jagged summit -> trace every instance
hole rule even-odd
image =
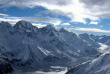
[[[59,31],[54,27],[51,25],[47,25],[47,26],[40,28],[40,31],[45,34],[50,33],[54,33]]]
[[[63,27],[58,31],[63,32],[69,32],[64,28]]]
[[[31,23],[27,21],[21,20],[22,21],[18,21],[14,26],[15,27],[13,27],[15,31],[21,33],[22,34],[26,34],[27,31],[28,33],[31,32],[32,33],[33,32],[34,33],[38,31],[38,28],[37,27],[32,25]]]
[[[15,25],[14,27],[17,28],[27,28],[28,29],[32,27],[32,24],[31,23],[27,21],[21,20],[22,21],[18,21]]]
[[[86,33],[82,33],[84,34],[81,34],[79,35],[90,36]]]
[[[5,28],[10,28],[11,26],[12,25],[7,22],[2,21],[0,24],[0,27]]]
[[[46,25],[48,26],[42,27],[44,28],[52,30],[56,30],[54,29],[56,28],[51,25]]]

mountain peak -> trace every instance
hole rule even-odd
[[[15,25],[14,27],[17,28],[31,28],[32,26],[32,24],[31,23],[24,20],[20,20],[22,21],[18,21]]]
[[[69,32],[64,28],[63,27],[58,31],[63,32]]]
[[[56,31],[55,27],[52,26],[52,25],[48,25],[46,26],[40,29],[42,29],[52,31]]]
[[[8,27],[6,28],[12,27],[10,26],[12,25],[7,22],[2,21],[0,24],[1,27],[3,28]]]
[[[87,33],[84,33],[80,35],[87,35],[88,37],[88,34]]]
[[[22,20],[20,21],[19,21],[14,25],[14,29],[19,32],[24,34],[26,32],[37,32],[38,30],[38,28],[34,26],[29,22]]]
[[[49,29],[56,29],[51,25],[47,25],[46,28]]]

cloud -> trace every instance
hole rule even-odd
[[[63,15],[70,18],[71,20],[71,22],[80,22],[85,24],[87,23],[86,19],[90,19],[91,21],[98,20],[101,18],[110,18],[110,0],[0,0],[0,5],[1,5],[0,7],[3,8],[7,7],[14,6],[22,8],[32,8],[37,6],[41,6],[49,10],[50,11],[52,12],[50,13],[55,13],[59,15]]]
[[[61,20],[57,18],[47,17],[39,17],[41,18],[37,17],[16,17],[20,19],[29,21],[34,22],[39,22],[50,23],[54,25],[59,25],[61,22]]]
[[[110,0],[79,0],[81,4],[82,2],[84,6],[87,10],[89,10],[88,14],[89,12],[89,15],[95,16],[101,18],[110,18],[110,8],[109,10],[110,6]]]
[[[60,25],[70,25],[70,23],[63,23]]]
[[[97,22],[92,21],[91,23],[90,21],[90,24],[97,25],[99,23]]]
[[[0,16],[7,16],[9,15],[5,14],[0,13]]]
[[[94,28],[81,28],[77,27],[79,28],[69,28],[72,30],[76,30],[83,31],[96,32],[109,33],[110,33],[110,30],[105,30]]]
[[[31,7],[29,8],[36,6],[37,5],[41,5],[39,4],[44,3],[56,5],[63,6],[68,4],[71,3],[71,0],[67,1],[69,0],[1,0],[0,3],[1,7],[5,7],[14,6],[25,8],[23,7]]]
[[[98,20],[99,18],[94,16],[88,15],[90,14],[86,13],[90,11],[85,9],[83,4],[78,1],[80,0],[1,0],[0,3],[1,7],[5,7],[16,6],[22,8],[26,8],[24,7],[31,8],[32,8],[36,6],[41,6],[51,11],[53,12],[51,13],[56,12],[58,14],[66,16],[70,18],[71,20],[71,22],[80,22],[86,24],[86,20],[84,19],[89,18],[91,20]]]
[[[45,27],[47,25],[42,25],[41,23],[35,24],[37,23],[32,23],[33,25],[38,27],[39,28]]]
[[[55,25],[59,25],[61,22],[61,20],[57,18],[47,17],[39,17],[41,18],[37,17],[16,17],[10,16],[6,14],[1,14],[0,12],[0,16],[3,16],[1,17],[0,17],[0,21],[6,21],[12,24],[14,24],[18,21],[20,20],[24,20],[36,23],[37,22],[50,23]]]

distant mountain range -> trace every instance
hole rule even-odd
[[[50,25],[40,28],[38,28],[30,23],[22,20],[23,21],[19,21],[13,26],[7,22],[1,22],[0,25],[0,65],[0,72],[1,74],[4,72],[11,72],[14,70],[32,71],[39,70],[47,70],[51,67],[49,66],[64,66],[69,68],[73,67],[77,65],[100,55],[101,54],[98,49],[100,47],[99,42],[105,44],[110,45],[110,36],[98,36],[85,34],[81,34],[77,36],[75,33],[67,31],[65,28],[57,29],[54,27]]]
[[[110,36],[102,35],[103,36],[93,35],[94,34],[89,35],[86,33],[82,34],[79,35],[79,36],[90,44],[96,47],[100,47],[101,46],[97,43],[102,43],[110,46]]]

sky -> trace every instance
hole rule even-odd
[[[77,33],[77,34],[84,33],[99,35],[110,35],[110,0],[0,0],[0,22],[2,21],[6,21],[12,24],[13,25],[20,20],[25,20],[30,22],[34,25],[40,28],[41,27],[48,25],[52,25],[58,28],[64,27],[65,28],[70,31]]]

